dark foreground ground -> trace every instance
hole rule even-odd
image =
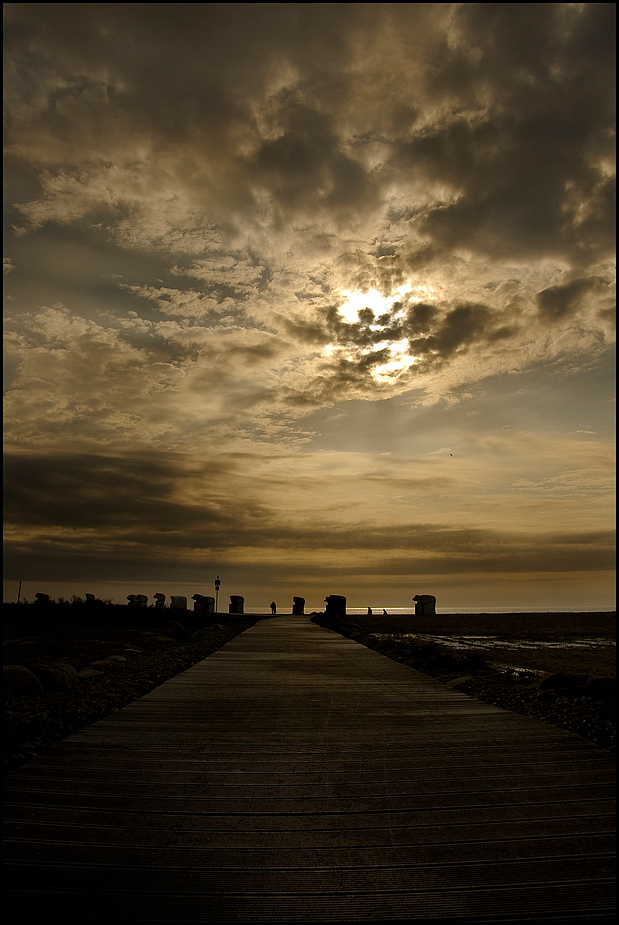
[[[615,749],[616,711],[614,689],[608,684],[585,688],[588,678],[615,678],[615,613],[611,614],[442,615],[435,617],[353,617],[332,622],[316,615],[313,619],[434,677],[474,697],[572,731],[605,748]],[[157,686],[205,658],[265,615],[232,616],[221,614],[209,618],[209,625],[192,614],[181,617],[183,626],[170,626],[171,612],[157,613],[151,609],[138,615],[124,607],[94,615],[78,609],[46,612],[5,605],[3,665],[23,665],[43,656],[66,659],[82,676],[72,689],[16,694],[4,687],[4,772],[13,770],[72,733],[133,702]],[[507,642],[524,637],[555,644],[535,650],[485,649],[481,643],[488,635]],[[474,647],[457,651],[422,640],[428,634],[450,640],[457,636],[478,636]],[[543,678],[561,671],[570,685],[543,689]],[[602,638],[608,644],[591,648],[577,643],[584,637]],[[517,661],[521,671],[498,670],[494,661],[505,662]],[[113,657],[104,665],[89,669],[92,663]]]

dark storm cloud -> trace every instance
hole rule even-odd
[[[9,169],[16,155],[10,144],[15,137],[20,155],[47,163],[133,157],[133,150],[146,144],[155,163],[173,157],[177,174],[198,199],[225,206],[228,223],[262,208],[262,193],[275,210],[274,223],[307,215],[349,222],[374,208],[394,182],[425,184],[440,191],[434,201],[409,209],[411,235],[396,247],[388,240],[374,246],[376,258],[401,252],[409,266],[458,248],[496,257],[566,254],[573,264],[586,265],[614,249],[613,178],[604,172],[603,160],[613,158],[614,4],[154,4],[5,4],[10,90],[8,112]],[[364,48],[370,65],[390,51],[386,37],[394,26],[413,43],[407,60],[398,44],[392,49],[395,67],[415,64],[415,41],[423,42],[423,67],[419,64],[406,91],[389,80],[389,59],[385,57],[381,79],[385,86],[380,119],[381,84],[371,93],[357,78]],[[296,71],[295,88],[269,89],[279,67]],[[378,142],[383,146],[383,170],[368,166],[362,155]],[[383,131],[356,131],[369,116],[371,104]],[[45,78],[40,92],[30,76],[37,69]]]
[[[370,552],[385,561],[385,574],[390,574],[389,555],[405,549],[412,567],[433,573],[489,571],[493,572],[594,570],[613,567],[614,557],[613,532],[604,531],[525,533],[470,527],[437,526],[425,521],[383,529],[364,523],[341,525],[315,522],[312,529],[283,520],[269,505],[252,499],[252,487],[240,479],[232,492],[230,480],[237,465],[234,460],[199,465],[168,454],[148,459],[142,456],[118,458],[98,456],[36,457],[32,455],[10,456],[7,463],[5,515],[9,529],[5,546],[6,565],[17,574],[43,578],[68,577],[77,564],[87,577],[118,577],[151,563],[172,566],[181,555],[183,567],[199,567],[204,549],[219,555],[238,547],[260,549],[267,545],[301,555],[343,549]],[[19,523],[21,534],[13,539],[10,529]],[[228,491],[222,501],[222,489],[227,481]],[[48,530],[62,527],[62,536]],[[194,498],[197,482],[203,490]]]
[[[591,279],[576,279],[571,282],[561,286],[550,287],[538,293],[536,298],[540,314],[543,319],[550,322],[560,319],[574,312],[578,306],[582,296],[594,287],[601,280]]]
[[[412,133],[395,147],[393,165],[405,174],[423,176],[433,183],[447,185],[455,201],[438,202],[420,221],[420,229],[446,248],[465,247],[488,255],[505,256],[567,252],[575,262],[614,252],[614,223],[609,206],[615,181],[600,168],[600,158],[612,157],[614,136],[614,4],[584,4],[580,11],[563,4],[461,4],[454,19],[465,41],[449,50],[446,46],[438,50],[432,90],[453,105],[454,114]]]
[[[143,542],[146,534],[153,540],[161,534],[208,526],[209,531],[227,529],[232,515],[233,501],[223,505],[218,497],[209,497],[208,487],[200,504],[181,503],[175,495],[177,484],[187,473],[187,462],[173,454],[108,456],[8,454],[5,464],[5,515],[8,523],[18,522],[28,528],[42,528],[54,525],[71,530],[93,529],[101,532],[102,541],[117,530],[126,538],[133,537]],[[220,482],[224,473],[230,477],[232,466],[228,460],[225,465],[210,461],[198,464],[200,478],[210,487]],[[246,507],[239,515],[251,518],[259,513]]]
[[[358,18],[356,4],[150,4],[25,4],[5,4],[5,46],[15,62],[13,75],[25,99],[36,97],[37,90],[26,70],[34,67],[47,78],[56,71],[60,78],[46,108],[39,113],[39,129],[63,140],[65,158],[73,152],[80,160],[84,147],[101,144],[103,153],[109,140],[119,142],[124,132],[131,138],[150,136],[165,146],[187,145],[187,169],[199,170],[194,143],[206,153],[220,151],[225,158],[234,142],[229,133],[253,124],[250,98],[261,93],[275,66],[289,60],[308,73],[336,71],[347,52],[349,24]],[[249,189],[237,189],[239,203],[253,201]],[[295,161],[275,151],[272,159],[284,165]],[[302,157],[312,159],[322,149],[319,143]],[[302,140],[292,136],[291,143],[303,150]],[[207,171],[201,178],[208,184]]]
[[[338,133],[327,116],[308,107],[286,93],[273,117],[273,129],[279,133],[276,138],[264,141],[255,156],[253,168],[254,178],[266,187],[277,203],[287,211],[303,208],[323,209],[332,214],[340,214],[363,207],[369,199],[376,198],[376,192],[361,165],[342,152]]]
[[[285,331],[293,338],[311,347],[321,347],[329,343],[331,335],[326,326],[321,325],[319,321],[308,321],[299,317],[291,317],[279,316],[278,320],[280,321]]]
[[[478,345],[484,343],[490,344],[509,339],[517,333],[518,329],[516,325],[504,323],[504,318],[496,315],[484,304],[460,304],[446,312],[434,327],[428,319],[422,327],[427,329],[421,337],[417,333],[419,322],[413,311],[410,339],[410,353],[420,360],[420,369],[425,370],[430,365],[436,366],[456,354],[470,349],[472,344]]]

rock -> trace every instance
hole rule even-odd
[[[209,630],[205,629],[200,629],[196,631],[191,635],[192,641],[198,642],[202,641],[209,636]]]
[[[94,677],[101,677],[103,673],[101,670],[95,669],[88,667],[78,672],[78,677],[81,679],[86,679]]]
[[[616,696],[616,678],[606,677],[591,677],[586,681],[585,688],[585,695],[594,699],[604,700],[606,699],[613,700]]]
[[[3,691],[5,698],[10,699],[31,694],[38,694],[42,693],[43,689],[41,682],[37,676],[27,668],[21,665],[8,665],[3,667]]]
[[[177,620],[170,620],[166,628],[166,632],[175,639],[180,640],[185,640],[189,638],[188,632]]]
[[[455,689],[463,686],[467,683],[473,680],[472,676],[464,676],[459,678],[453,679],[447,682],[445,686],[452,689]]]
[[[104,669],[111,666],[117,666],[121,663],[127,663],[127,658],[123,656],[108,656],[108,657],[94,661],[87,666],[92,669]]]
[[[24,665],[38,677],[44,689],[53,690],[70,690],[78,685],[78,674],[74,666],[66,659],[49,656],[28,660]]]
[[[578,682],[576,679],[561,673],[555,673],[542,678],[539,683],[538,688],[540,692],[574,687],[578,686]]]

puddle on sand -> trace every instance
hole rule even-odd
[[[494,648],[519,650],[523,649],[558,648],[588,648],[605,647],[616,644],[607,638],[601,637],[570,637],[564,640],[505,639],[497,636],[447,636],[416,633],[401,635],[400,639],[404,640],[408,639],[420,642],[433,643],[456,649],[482,648],[488,650]],[[386,637],[390,634],[379,634]]]
[[[396,637],[402,641],[409,640],[416,643],[430,643],[453,649],[470,651],[477,648],[484,651],[487,661],[496,669],[511,675],[533,676],[543,674],[541,671],[499,661],[490,660],[493,649],[500,650],[504,654],[506,650],[521,651],[525,650],[581,648],[580,649],[614,646],[615,642],[609,638],[585,636],[573,637],[563,640],[504,639],[498,636],[450,636],[415,633]],[[380,638],[394,638],[389,634],[375,634]]]

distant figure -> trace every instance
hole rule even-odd
[[[367,610],[367,614],[368,616],[372,616],[372,611],[371,607],[368,607]]]
[[[273,600],[273,602],[271,602],[270,607],[272,615],[275,615],[276,613],[276,604]]]
[[[388,615],[386,609],[383,609],[383,615]]]

